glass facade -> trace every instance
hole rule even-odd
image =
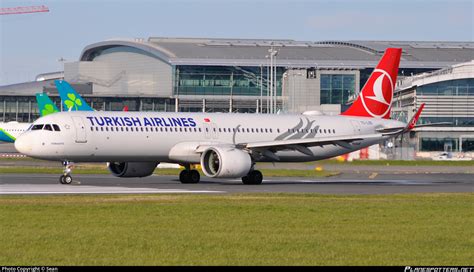
[[[170,98],[131,98],[109,97],[84,97],[84,100],[93,108],[100,111],[122,111],[124,107],[128,105],[129,111],[175,111],[175,100]],[[0,96],[0,122],[18,121],[19,122],[32,122],[38,118],[39,118],[39,112],[35,96],[28,97],[14,96]],[[61,109],[61,102],[59,97],[49,96],[59,109]]]
[[[35,97],[23,96],[17,96],[13,97],[7,96],[0,96],[0,121],[3,122],[15,121],[22,122],[32,122],[38,118],[39,118],[39,111]],[[58,101],[53,99],[56,104],[59,105]]]
[[[420,117],[419,122],[421,124],[434,123],[443,122],[447,122],[450,124],[443,125],[439,125],[440,127],[443,126],[461,126],[470,127],[474,126],[474,118],[470,117]]]
[[[450,152],[458,150],[458,146],[459,140],[455,138],[421,138],[420,141],[420,151],[446,151]]]
[[[474,152],[474,138],[469,138],[465,139],[462,139],[462,151],[465,152]]]
[[[267,67],[248,67],[226,66],[177,66],[175,69],[175,78],[174,95],[196,95],[237,96],[266,96],[269,77]],[[281,67],[277,67],[277,95],[281,97],[281,80],[285,69]]]
[[[460,79],[445,81],[438,82],[417,87],[416,92],[417,95],[432,96],[474,96],[474,78],[467,79]]]
[[[355,94],[355,74],[321,74],[320,82],[320,91],[321,89],[320,98],[320,104],[339,104],[344,105],[348,102],[349,98]]]
[[[460,138],[462,139],[456,138],[426,138],[422,137],[420,140],[420,151],[436,151],[459,152],[461,151],[466,152],[474,152],[474,138]],[[462,145],[459,147],[460,140]]]

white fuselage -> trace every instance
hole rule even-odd
[[[376,134],[376,129],[403,126],[401,122],[390,120],[362,117],[284,114],[277,115],[263,114],[199,113],[136,112],[63,112],[49,115],[39,119],[33,124],[57,124],[61,131],[30,130],[23,134],[15,146],[24,154],[42,159],[79,162],[142,161],[199,163],[199,154],[194,151],[200,145],[236,145],[249,143],[337,136]],[[351,147],[344,147],[337,145],[313,146],[309,147],[313,155],[304,154],[296,149],[280,150],[275,152],[281,162],[321,160],[343,154],[372,145],[388,138],[386,135],[377,138],[363,139]],[[272,161],[267,156],[257,161]]]
[[[0,122],[0,141],[9,142],[14,142],[16,138],[17,138],[27,130],[33,124],[31,123],[21,123],[13,121],[14,122]]]

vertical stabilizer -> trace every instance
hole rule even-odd
[[[357,116],[390,119],[390,111],[393,98],[393,94],[397,78],[398,71],[402,50],[399,48],[387,48],[383,56],[365,84],[355,102],[343,113],[340,115]]]
[[[48,95],[43,93],[36,93],[36,98],[38,105],[39,112],[40,116],[45,116],[52,113],[59,112],[58,108],[57,107],[54,102],[50,99]]]
[[[63,104],[63,111],[94,111],[94,109],[90,107],[82,97],[71,87],[69,83],[63,80],[55,80],[55,85],[56,85]]]

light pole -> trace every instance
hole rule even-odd
[[[258,109],[260,114],[261,112],[262,114],[263,106],[263,102],[262,104],[263,100],[263,67],[264,66],[260,65],[260,98],[259,109]]]
[[[275,114],[277,111],[277,72],[276,57],[278,54],[278,50],[274,50],[274,85],[273,83],[274,90],[273,95],[274,93],[274,100],[273,98],[274,105],[273,109]]]
[[[274,113],[276,108],[276,66],[274,61],[276,58],[277,53],[278,55],[278,51],[274,49],[273,44],[269,50],[268,50],[270,58],[270,113]]]
[[[267,92],[266,95],[266,112],[269,113],[269,93],[270,89],[269,80],[269,61],[267,62],[266,73],[267,74],[266,77]],[[266,55],[265,58],[268,59],[269,57],[269,55]]]
[[[60,57],[57,61],[61,63],[63,69],[62,70],[63,78],[64,80],[65,70],[64,72],[65,68],[65,62],[68,60],[64,59],[66,58]]]

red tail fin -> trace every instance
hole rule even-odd
[[[362,89],[358,97],[348,110],[340,115],[359,116],[390,119],[390,112],[394,89],[397,77],[400,59],[402,51],[400,48],[387,48],[383,56]]]

